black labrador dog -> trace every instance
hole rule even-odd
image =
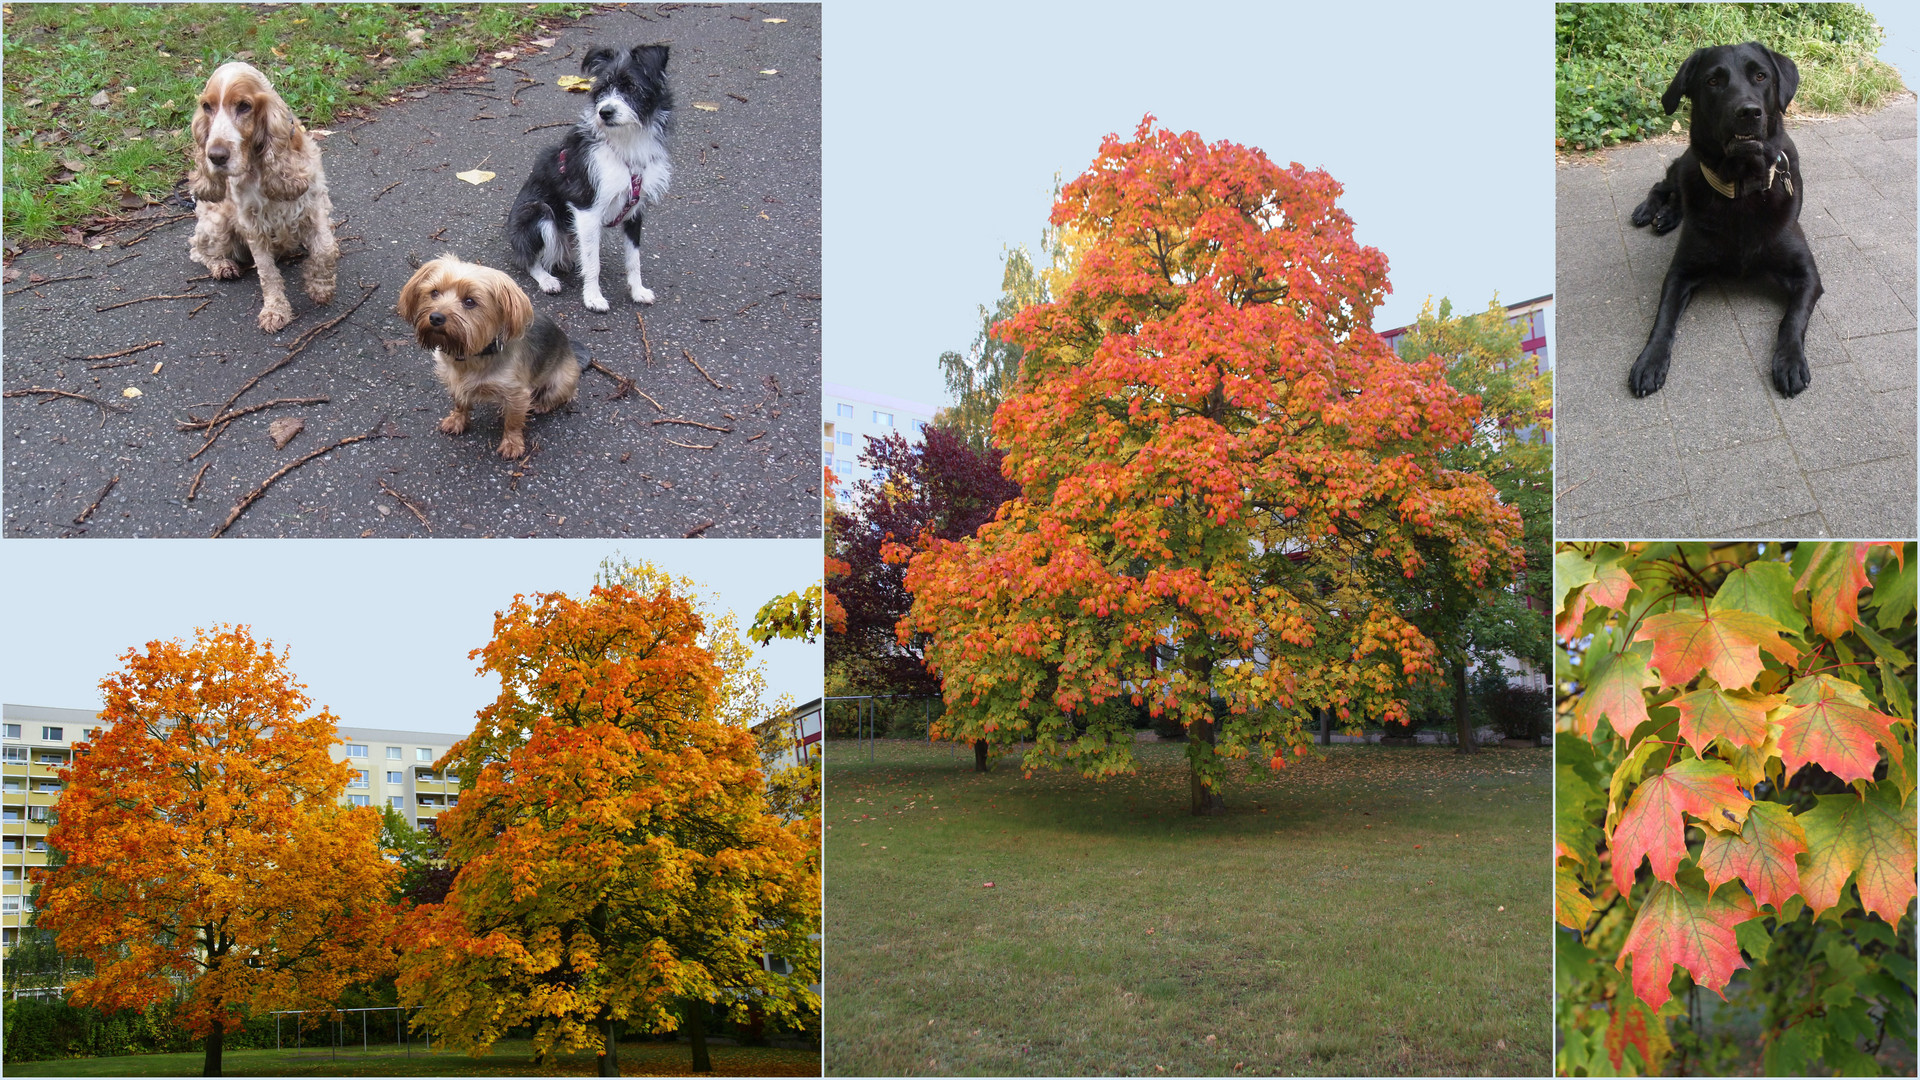
[[[1764,275],[1787,291],[1788,301],[1771,356],[1773,385],[1788,398],[1806,389],[1811,377],[1804,350],[1804,334],[1822,288],[1813,255],[1798,221],[1804,196],[1797,149],[1783,129],[1782,114],[1798,88],[1799,76],[1794,61],[1757,43],[1697,49],[1679,68],[1661,100],[1667,114],[1675,112],[1683,95],[1693,102],[1688,150],[1676,160],[1631,216],[1632,223],[1663,234],[1685,223],[1663,285],[1658,311],[1648,342],[1631,369],[1629,383],[1636,398],[1655,393],[1665,384],[1677,322],[1695,290],[1710,277]]]

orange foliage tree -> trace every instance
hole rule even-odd
[[[402,1003],[423,1007],[418,1021],[477,1054],[515,1027],[532,1027],[536,1054],[596,1049],[602,1075],[618,1075],[617,1041],[622,1025],[669,1032],[684,1023],[693,1039],[695,1070],[708,1070],[703,1024],[710,1006],[745,1016],[809,1016],[817,1010],[819,879],[817,818],[788,821],[767,811],[754,735],[738,718],[740,680],[715,658],[741,655],[731,628],[714,634],[680,584],[643,566],[608,576],[583,600],[555,592],[520,598],[496,618],[494,639],[473,654],[503,685],[498,699],[479,713],[476,729],[442,760],[473,781],[458,806],[437,819],[458,872],[445,902],[411,912],[399,984]],[[787,972],[768,971],[767,954],[789,961]]]
[[[193,642],[153,642],[123,655],[124,668],[103,680],[105,727],[77,747],[47,842],[65,861],[33,874],[39,889],[38,925],[55,933],[61,951],[90,959],[96,974],[73,985],[71,1001],[109,1011],[144,1007],[186,988],[181,1020],[205,1042],[205,1076],[220,1076],[224,1036],[268,1009],[328,1009],[346,986],[390,972],[393,913],[385,901],[394,870],[377,845],[382,819],[376,810],[338,805],[352,770],[328,756],[337,741],[335,718],[324,710],[307,716],[310,701],[271,645],[236,626],[197,631]]]
[[[1392,583],[1437,568],[1467,582],[1504,583],[1520,562],[1520,520],[1484,479],[1445,468],[1440,454],[1470,438],[1479,402],[1449,388],[1442,360],[1402,361],[1368,327],[1388,288],[1384,256],[1353,241],[1351,220],[1334,204],[1341,187],[1325,172],[1276,165],[1259,150],[1157,128],[1148,116],[1129,142],[1108,135],[1089,171],[1065,187],[1051,218],[1078,243],[1079,267],[1050,302],[1032,305],[995,331],[1025,349],[1018,385],[996,412],[993,437],[1023,494],[967,541],[930,543],[912,559],[907,580],[916,600],[899,633],[925,632],[948,707],[939,734],[1004,744],[1032,739],[1028,763],[1064,760],[1095,776],[1131,769],[1132,736],[1124,703],[1178,719],[1188,730],[1194,813],[1217,812],[1224,759],[1256,751],[1277,768],[1316,708],[1330,708],[1344,721],[1403,717],[1409,682],[1435,670],[1435,648],[1397,606]]]

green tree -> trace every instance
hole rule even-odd
[[[1438,649],[1462,753],[1475,751],[1468,673],[1477,666],[1497,667],[1503,657],[1513,657],[1544,673],[1550,660],[1548,601],[1552,532],[1552,449],[1546,438],[1551,424],[1551,378],[1521,352],[1521,333],[1495,298],[1481,313],[1455,317],[1449,300],[1424,305],[1417,321],[1397,345],[1402,358],[1414,363],[1435,356],[1443,363],[1447,382],[1456,392],[1479,399],[1481,412],[1469,438],[1441,452],[1447,468],[1483,478],[1493,486],[1502,504],[1520,512],[1525,571],[1511,579],[1494,576],[1475,581],[1446,572],[1445,539],[1429,536],[1417,541],[1427,554],[1426,569],[1405,582],[1409,617]]]

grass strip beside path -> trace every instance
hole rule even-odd
[[[1551,1068],[1551,750],[1491,750],[1467,757],[1449,749],[1331,746],[1278,771],[1232,769],[1224,817],[1190,817],[1183,744],[1141,744],[1138,774],[1102,783],[1044,771],[1025,781],[1013,757],[980,777],[966,748],[882,739],[872,765],[847,742],[826,759],[827,1063],[829,1075],[1547,1075]]]
[[[1660,100],[1680,64],[1698,47],[1758,41],[1795,61],[1802,81],[1788,114],[1868,112],[1904,88],[1897,71],[1874,55],[1884,36],[1871,13],[1859,5],[1838,3],[1726,4],[1563,3],[1556,6],[1556,147],[1562,150],[1590,150],[1687,128],[1689,104],[1668,117]]]
[[[586,12],[589,4],[469,4],[453,5],[27,4],[4,5],[4,232],[9,249],[26,240],[51,238],[98,215],[122,214],[167,197],[184,179],[190,166],[187,131],[200,89],[213,69],[230,60],[244,60],[263,70],[298,117],[311,127],[324,127],[348,110],[374,105]]]
[[[410,1053],[390,1047],[364,1052],[356,1045],[335,1055],[327,1049],[265,1050],[228,1049],[223,1055],[223,1072],[232,1076],[595,1076],[596,1057],[584,1054],[561,1055],[542,1066],[534,1063],[530,1039],[500,1041],[492,1054],[477,1058],[451,1051],[426,1052],[417,1044]],[[194,1052],[6,1063],[9,1076],[109,1077],[118,1076],[199,1076],[204,1064],[204,1052]],[[710,1076],[819,1076],[818,1051],[714,1044],[710,1044],[713,1070]],[[623,1075],[692,1075],[689,1048],[685,1043],[621,1042],[619,1052]]]

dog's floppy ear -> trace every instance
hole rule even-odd
[[[582,71],[587,74],[596,76],[605,68],[614,62],[617,56],[615,50],[605,46],[596,46],[587,52],[582,62]]]
[[[429,288],[429,282],[437,277],[441,268],[441,260],[437,259],[423,264],[410,278],[401,291],[397,306],[398,313],[410,325],[415,324]]]
[[[1797,65],[1790,58],[1756,42],[1752,45],[1760,50],[1770,59],[1775,71],[1775,88],[1778,96],[1777,103],[1780,110],[1784,111],[1795,95],[1800,80]]]
[[[643,72],[652,77],[660,77],[664,72],[668,59],[669,47],[664,44],[634,46],[630,52],[633,63]]]
[[[489,289],[493,296],[493,301],[500,313],[500,337],[504,340],[519,339],[535,316],[530,299],[522,288],[507,275],[494,270],[489,276]]]
[[[269,91],[256,97],[254,146],[262,190],[268,198],[278,201],[291,201],[303,195],[311,185],[312,177],[306,155],[306,135],[283,100],[275,93]]]
[[[205,143],[211,127],[211,113],[196,103],[194,118],[190,128],[192,139],[191,155],[194,165],[189,178],[190,192],[196,201],[214,203],[223,201],[227,195],[226,177],[209,169],[205,156]]]
[[[1695,50],[1678,68],[1669,86],[1662,96],[1661,101],[1665,112],[1670,115],[1676,111],[1682,97],[1689,95],[1689,84],[1696,66],[1708,50],[1704,49]]]

